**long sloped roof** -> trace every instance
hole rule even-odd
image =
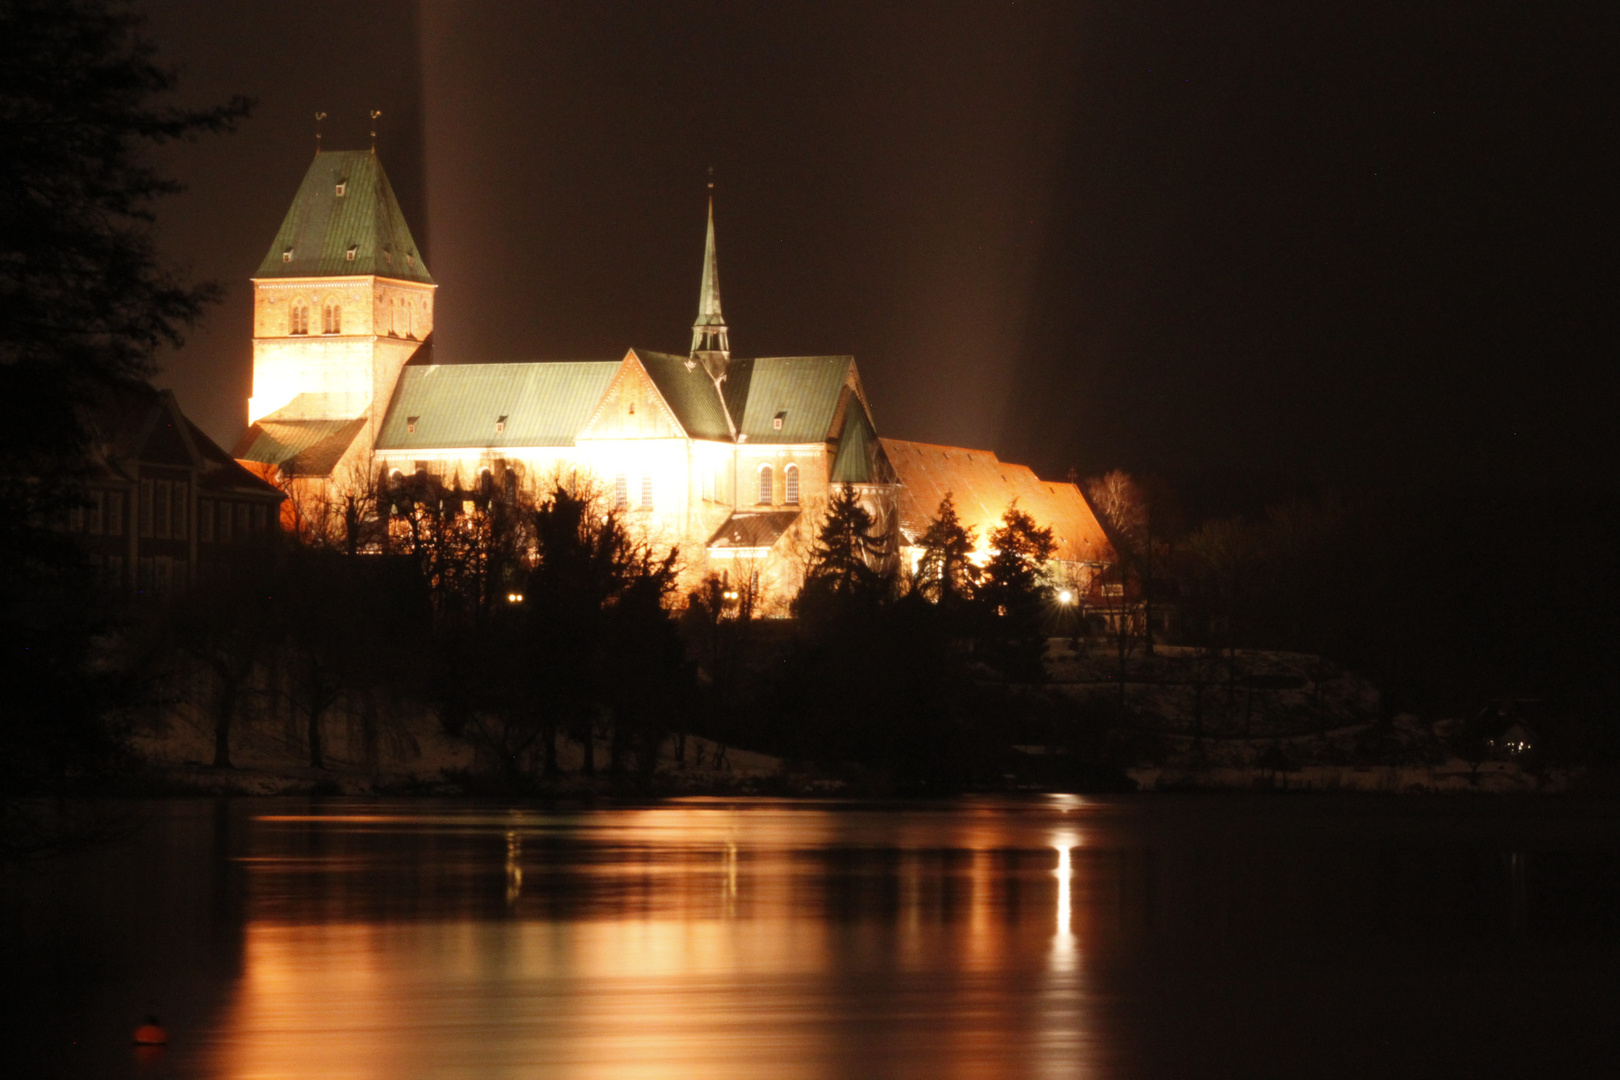
[[[922,536],[945,494],[950,494],[961,522],[974,530],[976,542],[983,546],[1012,502],[1032,516],[1038,526],[1052,528],[1059,560],[1074,562],[1110,562],[1115,556],[1102,527],[1076,485],[1040,480],[1028,467],[1000,461],[993,452],[883,438],[880,442],[902,485],[900,499],[900,529],[909,541]]]
[[[403,368],[376,444],[378,451],[462,448],[504,448],[572,445],[620,367],[619,361],[560,361],[487,364],[409,365]]]
[[[274,413],[249,426],[239,442],[234,456],[238,459],[276,465],[284,476],[329,477],[345,453],[364,428],[366,420],[364,416],[348,419],[277,419]]]
[[[649,350],[633,349],[633,353],[640,361],[660,393],[689,437],[708,440],[728,440],[732,437],[724,406],[714,381],[705,367],[684,357]]]
[[[724,388],[725,399],[740,433],[753,443],[798,444],[824,442],[831,434],[842,390],[851,376],[853,358],[845,356],[733,359],[727,367]],[[783,425],[779,431],[773,422],[780,415]]]
[[[378,158],[369,151],[330,151],[316,155],[274,240],[255,277],[263,278],[325,276],[376,275],[426,283],[433,283]],[[347,258],[352,247],[354,259]]]

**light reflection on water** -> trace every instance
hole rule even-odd
[[[1072,922],[1072,830],[1054,832],[1048,819],[974,807],[957,814],[695,806],[589,814],[262,815],[271,847],[296,848],[302,831],[316,829],[372,839],[313,861],[305,850],[254,859],[242,980],[221,1021],[219,1041],[201,1063],[209,1075],[234,1078],[322,1076],[333,1080],[504,1075],[636,1078],[797,1076],[1074,1077],[1089,1075],[1082,1058],[1085,1001]],[[506,917],[350,919],[384,898],[340,890],[333,919],[309,919],[311,875],[348,877],[370,857],[379,886],[407,868],[385,865],[404,837],[457,838],[438,859],[476,878],[476,842],[484,830],[500,830]]]
[[[131,845],[94,850],[38,873],[0,878],[1,1033],[12,1047],[41,1048],[45,1064],[22,1075],[247,1080],[473,1078],[786,1078],[872,1080],[1107,1077],[1573,1075],[1620,1052],[1620,808],[1556,803],[1030,797],[915,806],[708,800],[567,812],[456,803],[283,800],[151,803],[152,823]],[[160,1011],[175,1037],[168,1050],[136,1059],[126,1038],[146,1010]]]

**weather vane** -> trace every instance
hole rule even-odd
[[[322,134],[321,125],[328,113],[322,111],[318,111],[314,114],[315,118],[315,135],[317,147],[317,155],[321,154],[322,140]]]
[[[371,126],[371,153],[375,156],[377,132],[376,131],[376,120],[381,114],[381,110],[370,110]]]

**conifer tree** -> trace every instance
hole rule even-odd
[[[873,533],[874,522],[871,514],[860,503],[853,486],[846,484],[831,496],[812,554],[801,599],[826,597],[844,600],[860,598],[880,599],[888,581],[873,565],[879,562],[885,548],[885,538]]]
[[[996,664],[1010,680],[1039,681],[1043,676],[1042,660],[1045,644],[1041,621],[1052,591],[1046,580],[1048,564],[1057,549],[1051,528],[1039,528],[1032,517],[1014,504],[1006,512],[999,527],[989,537],[994,552],[985,569],[978,595],[985,609],[986,642],[992,663]]]
[[[920,540],[922,554],[918,564],[917,587],[926,598],[947,607],[955,606],[971,598],[980,573],[970,560],[974,542],[973,530],[963,525],[958,517],[951,492],[947,492]]]

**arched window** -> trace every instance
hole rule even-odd
[[[785,504],[790,505],[799,505],[799,468],[795,465],[789,464],[784,470],[785,492]]]
[[[335,299],[326,303],[323,309],[323,334],[341,334],[341,307]]]
[[[309,331],[309,306],[302,300],[298,300],[293,303],[290,315],[290,335],[306,335]]]
[[[396,300],[389,304],[389,336],[398,337],[399,311],[399,302]]]
[[[628,478],[624,473],[618,473],[615,478],[615,508],[623,509],[628,507]]]
[[[769,505],[773,502],[774,475],[773,470],[768,463],[759,467],[758,504]]]

